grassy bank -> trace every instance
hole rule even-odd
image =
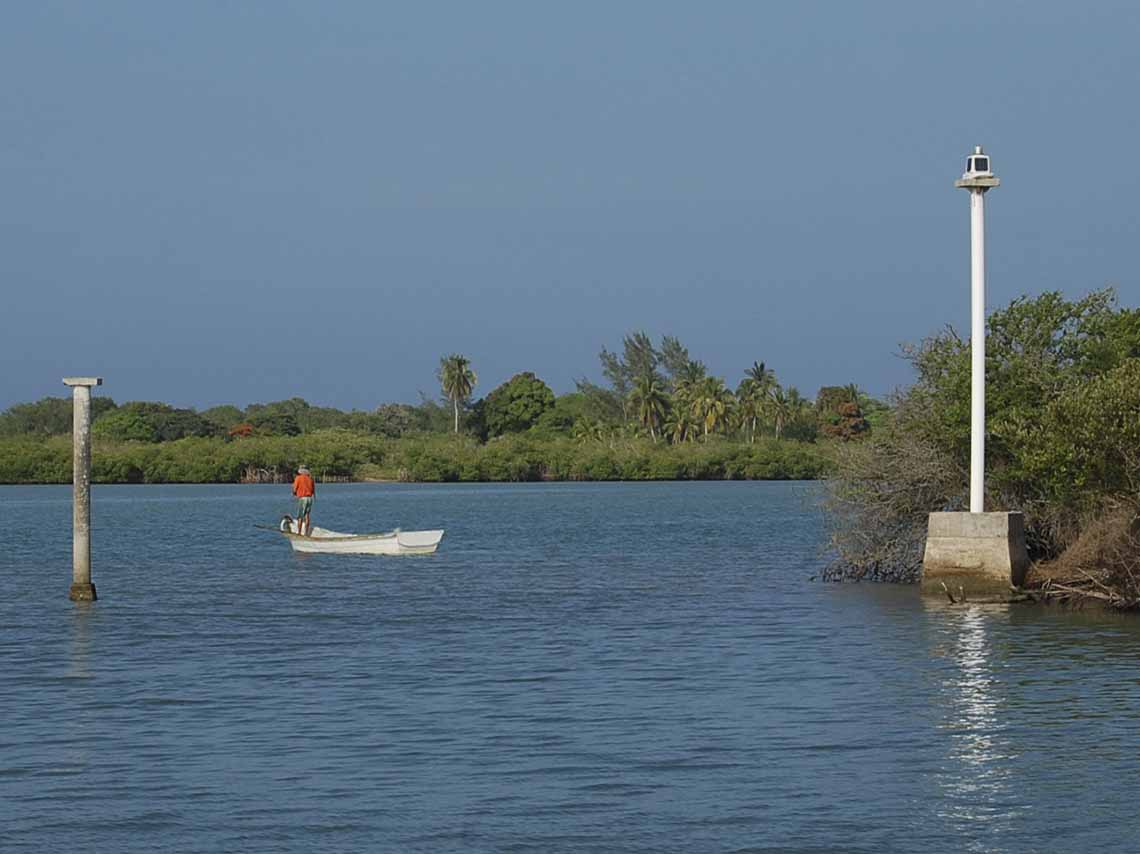
[[[523,435],[507,436],[484,444],[465,437],[437,436],[388,438],[336,428],[288,437],[252,437],[234,440],[194,437],[159,443],[95,441],[93,457],[93,480],[98,483],[231,483],[289,477],[298,465],[305,462],[319,478],[356,480],[379,479],[413,482],[579,480],[759,480],[816,479],[830,471],[829,445],[765,438],[753,444],[716,438],[709,441],[669,445],[642,439],[585,442],[566,438],[541,439]],[[71,481],[71,437],[57,436],[46,439],[0,438],[0,484],[67,483]]]

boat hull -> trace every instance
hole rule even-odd
[[[282,535],[287,538],[293,551],[300,553],[321,554],[395,555],[430,554],[436,551],[444,533],[444,530],[420,531],[396,531],[385,533],[352,535],[314,528],[311,536],[303,536],[283,531]]]

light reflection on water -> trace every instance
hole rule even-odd
[[[822,539],[808,484],[713,484],[324,487],[316,517],[342,529],[446,527],[441,553],[422,559],[296,557],[274,536],[252,528],[288,509],[287,487],[97,487],[94,510],[96,604],[68,603],[70,514],[66,489],[0,489],[9,524],[0,563],[0,815],[5,851],[421,850],[426,851],[1132,851],[1140,724],[1140,621],[1020,607],[951,607],[904,588],[812,584]]]
[[[938,781],[945,794],[942,815],[953,824],[964,826],[977,821],[994,827],[984,847],[977,840],[969,846],[970,850],[1009,850],[1005,845],[995,849],[992,842],[1010,829],[1021,808],[1014,800],[1012,784],[1015,749],[1005,732],[1004,714],[1008,714],[1008,699],[994,663],[988,628],[995,615],[1005,615],[1008,609],[1003,606],[969,606],[945,613],[947,619],[945,649],[939,651],[953,661],[954,667],[942,681],[944,715],[941,729],[945,732],[948,762]]]

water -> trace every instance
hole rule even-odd
[[[820,528],[811,485],[763,483],[323,486],[313,518],[336,529],[446,527],[438,555],[407,558],[294,556],[277,535],[252,528],[288,510],[287,487],[96,487],[94,502],[94,577],[101,599],[91,607],[66,601],[70,572],[70,494],[67,488],[0,488],[5,530],[0,546],[0,850],[11,851],[491,851],[1134,851],[1135,780],[1140,772],[1140,620],[1012,607],[952,608],[920,600],[912,589],[811,583],[820,562]]]

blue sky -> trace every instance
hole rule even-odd
[[[1140,305],[1140,120],[1134,103],[1140,83],[1140,5],[1121,2],[885,3],[613,2],[37,3],[9,4],[0,38],[0,287],[3,291],[0,406],[64,392],[61,376],[100,373],[115,400],[156,399],[200,407],[302,396],[318,404],[365,408],[435,392],[439,355],[457,350],[474,361],[481,395],[516,372],[531,369],[562,394],[582,375],[600,379],[596,353],[633,329],[677,336],[733,386],[754,359],[811,396],[820,385],[854,382],[879,394],[910,380],[896,349],[950,323],[966,330],[969,310],[968,198],[952,186],[972,145],[984,143],[1004,184],[988,196],[989,306],[1054,288],[1074,296],[1113,283],[1125,305]]]

